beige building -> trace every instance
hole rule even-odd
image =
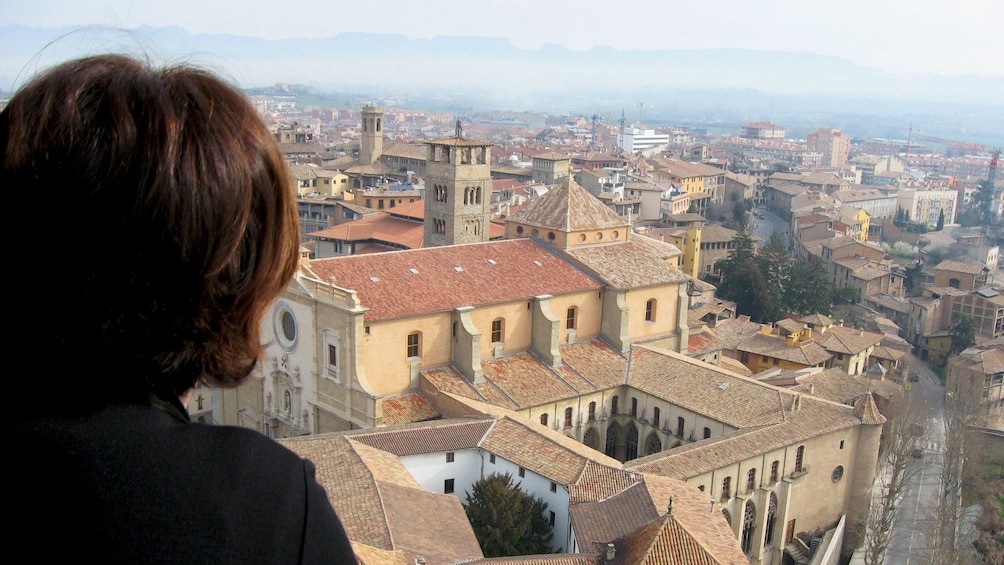
[[[511,411],[523,426],[540,426],[608,457],[625,462],[637,473],[682,481],[716,501],[748,562],[778,564],[796,533],[839,528],[856,520],[874,477],[882,418],[869,395],[848,406],[778,389],[690,357],[690,278],[676,269],[679,248],[632,232],[629,225],[570,179],[512,214],[507,228],[511,239],[307,261],[266,322],[269,358],[243,388],[224,397],[229,421],[278,437],[378,428],[455,416]],[[531,461],[540,477],[557,477],[569,459],[548,456],[539,444],[513,435],[523,454],[509,461]],[[574,492],[575,477],[546,481],[558,492]],[[353,452],[387,460],[362,446]],[[307,437],[289,445],[322,445]],[[501,454],[487,446],[476,457]],[[439,475],[428,484],[441,484],[449,476]],[[596,506],[592,516],[614,507]],[[465,145],[432,143],[454,149]]]
[[[821,128],[806,135],[806,145],[809,150],[822,153],[822,165],[832,167],[842,167],[847,161],[850,152],[851,140],[849,135],[836,128]]]
[[[977,425],[1004,431],[1004,342],[998,339],[986,344],[971,347],[948,360],[948,374],[946,388],[956,394],[971,398],[980,406]]]

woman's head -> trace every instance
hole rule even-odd
[[[271,133],[244,94],[209,72],[185,65],[160,68],[126,56],[103,55],[66,62],[38,76],[17,92],[0,115],[0,156],[3,160],[2,185],[14,199],[12,210],[31,219],[30,239],[9,240],[16,266],[27,279],[32,305],[15,306],[33,332],[32,339],[53,345],[61,384],[88,400],[137,399],[152,394],[179,394],[200,381],[225,385],[242,381],[261,354],[261,316],[294,274],[299,240],[296,206],[284,160]],[[104,378],[84,384],[82,376],[93,371]]]

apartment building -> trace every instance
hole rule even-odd
[[[938,224],[939,218],[943,218],[944,225],[954,224],[957,210],[958,192],[954,190],[928,190],[909,188],[900,188],[897,194],[897,208],[904,211],[908,220],[914,222],[934,226]]]
[[[851,140],[849,135],[836,128],[821,128],[806,135],[806,147],[811,151],[822,153],[822,165],[830,167],[842,167],[847,161],[850,152]]]

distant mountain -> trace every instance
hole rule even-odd
[[[391,92],[408,99],[439,97],[456,106],[587,113],[602,112],[612,115],[625,111],[629,121],[655,121],[683,115],[713,119],[782,119],[790,114],[828,116],[860,114],[898,116],[894,131],[904,130],[902,119],[918,118],[929,134],[1004,138],[1004,77],[950,76],[895,74],[869,68],[836,57],[802,53],[726,49],[642,50],[624,51],[603,47],[577,52],[552,44],[533,51],[516,47],[506,39],[477,37],[441,37],[413,40],[397,34],[342,33],[328,38],[273,40],[218,34],[191,34],[180,28],[141,28],[131,31],[100,29],[41,29],[12,26],[0,28],[0,89],[14,85],[38,68],[80,53],[115,50],[146,53],[156,60],[188,60],[218,69],[246,88],[281,82],[306,85],[321,91]]]

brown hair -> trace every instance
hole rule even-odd
[[[24,369],[37,372],[41,366],[54,394],[74,403],[148,400],[150,396],[179,395],[199,382],[225,386],[241,383],[262,355],[261,328],[263,315],[295,273],[299,236],[295,197],[278,143],[244,94],[210,72],[186,65],[157,68],[143,61],[120,55],[102,55],[66,62],[35,78],[14,95],[0,115],[1,186],[13,197],[12,211],[36,220],[36,241],[8,239],[15,267],[26,276],[30,293],[14,305],[19,330],[29,330],[28,339],[56,346],[41,360],[59,360],[58,364],[25,363]]]

